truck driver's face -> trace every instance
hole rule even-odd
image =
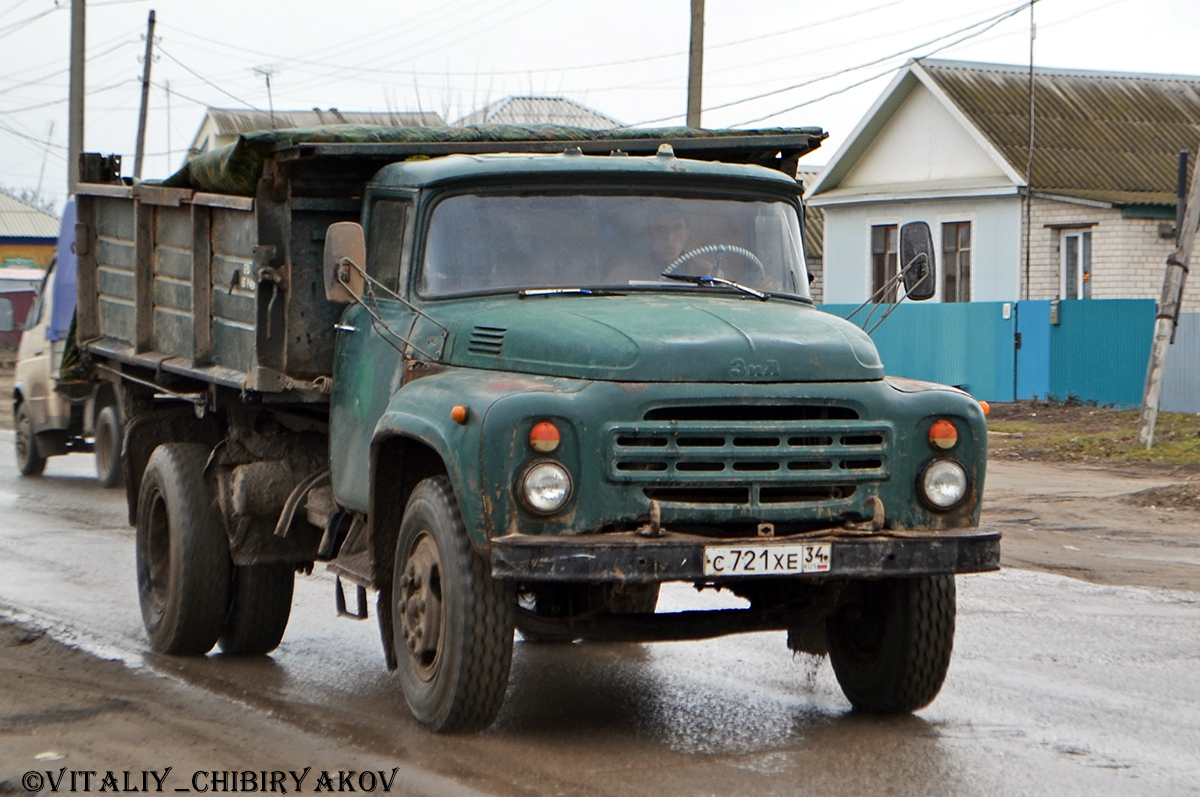
[[[685,218],[678,214],[666,214],[654,220],[646,229],[645,236],[656,256],[664,266],[670,263],[683,253],[687,238],[687,226]]]

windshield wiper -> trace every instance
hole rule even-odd
[[[605,296],[620,295],[618,292],[606,289],[575,287],[563,288],[523,289],[518,292],[519,298],[525,298],[535,296],[566,295],[600,295]]]
[[[766,302],[770,298],[769,294],[739,283],[710,275],[687,275],[671,273],[664,271],[661,276],[670,279],[688,282],[697,285],[717,285],[731,287]]]

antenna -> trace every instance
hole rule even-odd
[[[274,116],[271,86],[271,77],[279,73],[278,69],[272,66],[258,66],[253,68],[253,71],[265,79],[266,88],[268,96],[269,109],[272,129],[277,129],[276,121]]]

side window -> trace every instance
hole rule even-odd
[[[37,293],[35,300],[28,312],[24,327],[25,330],[29,330],[36,326],[40,321],[43,307],[46,289],[50,275],[48,274],[43,280],[43,282]]]
[[[970,294],[971,222],[955,222],[942,224],[943,242],[942,248],[943,264],[943,283],[942,302],[970,302]]]
[[[872,257],[872,295],[878,292],[889,279],[898,272],[898,225],[877,225],[871,227]],[[888,291],[875,301],[891,303],[896,302],[896,289],[894,284]]]
[[[14,328],[14,312],[12,300],[6,297],[0,297],[0,332],[11,332]]]
[[[371,276],[392,291],[399,292],[401,266],[404,256],[406,226],[411,213],[412,203],[406,200],[392,199],[381,199],[374,202],[371,214],[367,257],[368,261],[367,268]]]

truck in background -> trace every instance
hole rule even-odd
[[[28,316],[18,348],[13,395],[16,463],[22,476],[39,476],[44,470],[47,458],[71,453],[95,452],[98,484],[105,487],[120,487],[123,481],[120,453],[123,433],[119,383],[111,379],[90,379],[77,372],[72,378],[63,376],[63,361],[70,345],[69,333],[75,310],[76,286],[76,258],[72,249],[75,233],[75,199],[67,202],[54,260],[46,272]]]
[[[526,640],[680,640],[760,630],[786,631],[790,648],[827,654],[851,704],[870,712],[911,712],[935,699],[949,667],[956,613],[954,574],[998,569],[999,534],[978,527],[988,441],[981,406],[954,388],[886,377],[873,343],[861,330],[812,306],[804,261],[801,189],[794,179],[796,161],[825,137],[815,128],[751,131],[499,128],[338,128],[248,134],[227,149],[204,155],[161,184],[124,185],[104,159],[87,155],[78,206],[78,339],[91,380],[118,386],[125,424],[123,463],[142,615],[152,649],[174,655],[265,654],[279,645],[290,615],[294,574],[328,562],[339,613],[366,620],[371,590],[386,658],[418,723],[434,731],[483,729],[501,710],[517,628]],[[738,594],[748,609],[656,613],[659,586],[673,580]],[[929,295],[936,276],[930,229],[918,223],[903,230],[904,280],[912,298]]]

